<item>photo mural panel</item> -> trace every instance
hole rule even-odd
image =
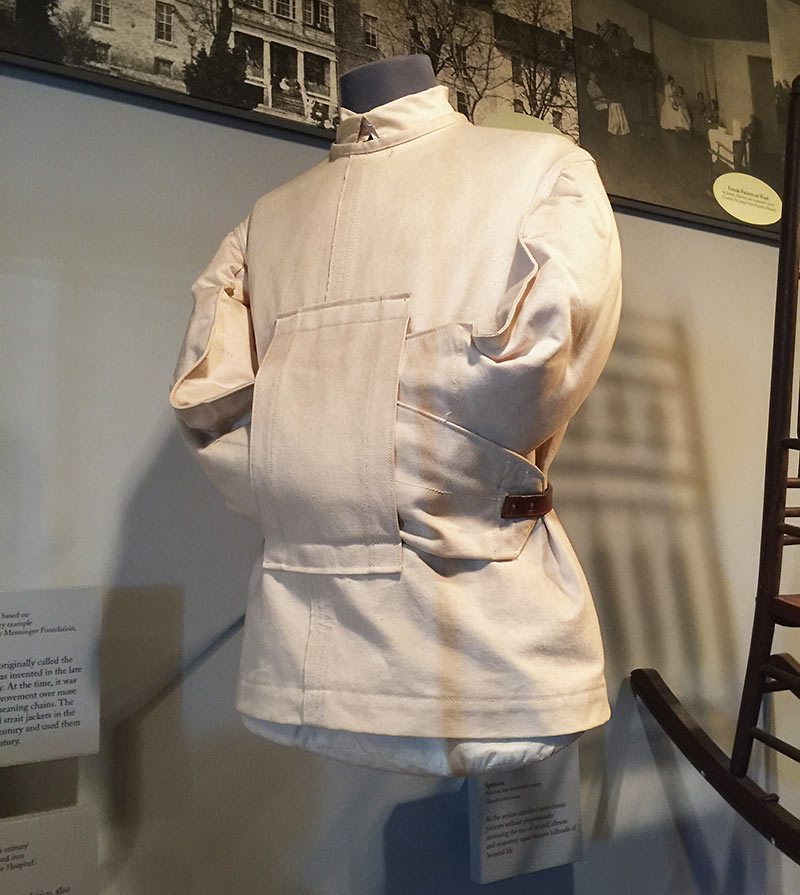
[[[610,195],[662,211],[735,224],[743,220],[777,233],[777,224],[760,222],[778,217],[783,174],[782,158],[785,135],[785,112],[792,66],[799,65],[800,6],[791,0],[573,0],[581,144],[595,156]],[[722,185],[735,184],[726,197]],[[732,174],[746,177],[719,179]]]
[[[221,111],[235,112],[332,136],[339,116],[338,78],[350,69],[381,58],[416,53],[428,54],[438,80],[450,86],[452,103],[476,124],[501,108],[544,119],[577,139],[578,129],[571,0],[334,0],[34,0],[0,0],[0,50],[31,61],[39,60],[68,74],[172,99],[214,103]]]
[[[428,54],[439,82],[449,85],[451,102],[474,123],[537,128],[542,122],[579,142],[595,156],[608,191],[617,206],[774,239],[782,181],[782,156],[789,85],[800,69],[800,0],[173,0],[0,0],[0,59],[332,139],[339,116],[338,78],[350,69],[381,58],[416,53]]]

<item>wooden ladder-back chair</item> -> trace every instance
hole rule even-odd
[[[788,116],[785,171],[774,334],[760,556],[753,629],[732,753],[730,759],[691,717],[654,669],[635,669],[631,675],[631,686],[670,738],[696,768],[739,813],[789,857],[800,864],[800,819],[780,805],[778,794],[766,792],[747,776],[753,744],[756,740],[800,762],[800,749],[758,726],[763,694],[786,690],[800,698],[800,665],[788,654],[771,655],[775,626],[800,627],[800,594],[780,594],[783,548],[800,544],[800,525],[786,520],[800,518],[800,507],[787,507],[787,490],[800,488],[800,477],[789,476],[789,454],[800,452],[800,413],[797,434],[790,434],[800,259],[800,76],[792,84]]]

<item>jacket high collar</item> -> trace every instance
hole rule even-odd
[[[442,84],[405,96],[376,107],[363,114],[342,108],[340,123],[337,129],[335,143],[331,146],[330,158],[336,158],[347,154],[375,152],[413,139],[436,130],[459,123],[466,123],[466,118],[454,110],[448,99],[448,88]]]

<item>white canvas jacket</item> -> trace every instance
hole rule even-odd
[[[620,295],[619,245],[610,206],[590,155],[558,135],[477,128],[450,107],[445,86],[437,86],[358,115],[345,110],[328,158],[258,201],[247,219],[233,230],[194,287],[194,306],[170,397],[186,439],[232,510],[260,521],[265,547],[252,573],[237,699],[241,713],[268,722],[401,737],[538,738],[580,731],[602,724],[609,716],[598,623],[583,573],[555,512],[539,518],[501,519],[505,496],[544,492],[547,472],[567,424],[601,373],[616,333]],[[361,140],[366,117],[377,138]]]

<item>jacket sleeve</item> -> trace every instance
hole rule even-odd
[[[461,324],[408,338],[400,380],[400,402],[447,420],[528,458],[536,451],[536,464],[548,466],[566,425],[594,385],[607,360],[616,334],[620,310],[620,251],[614,216],[592,158],[582,152],[561,163],[524,215],[518,231],[517,255],[504,296],[496,303],[495,328]],[[434,388],[432,383],[447,383],[447,388]]]
[[[506,561],[520,555],[536,519],[502,519],[501,510],[506,494],[540,494],[546,486],[546,473],[567,423],[590,391],[606,362],[616,334],[620,307],[620,253],[613,213],[592,159],[582,152],[560,164],[522,218],[518,232],[518,248],[505,293],[485,317],[497,325],[483,328],[456,322],[407,337],[401,365],[395,453],[397,469],[395,484],[404,541],[420,550],[442,556]]]
[[[492,407],[491,394],[504,396],[502,415],[513,422],[515,449],[528,452],[558,434],[581,405],[597,380],[609,356],[617,332],[621,300],[621,263],[618,233],[608,198],[592,158],[585,155],[562,168],[545,196],[534,201],[521,225],[518,239],[531,265],[519,283],[511,284],[513,299],[501,327],[492,333],[473,332],[473,345],[482,356],[483,384],[488,391],[480,406]]]
[[[183,438],[212,483],[220,491],[228,508],[241,515],[256,520],[257,512],[250,482],[248,463],[252,398],[257,364],[250,313],[244,248],[248,223],[247,219],[226,236],[211,262],[192,287],[194,305],[174,375],[170,398]]]

